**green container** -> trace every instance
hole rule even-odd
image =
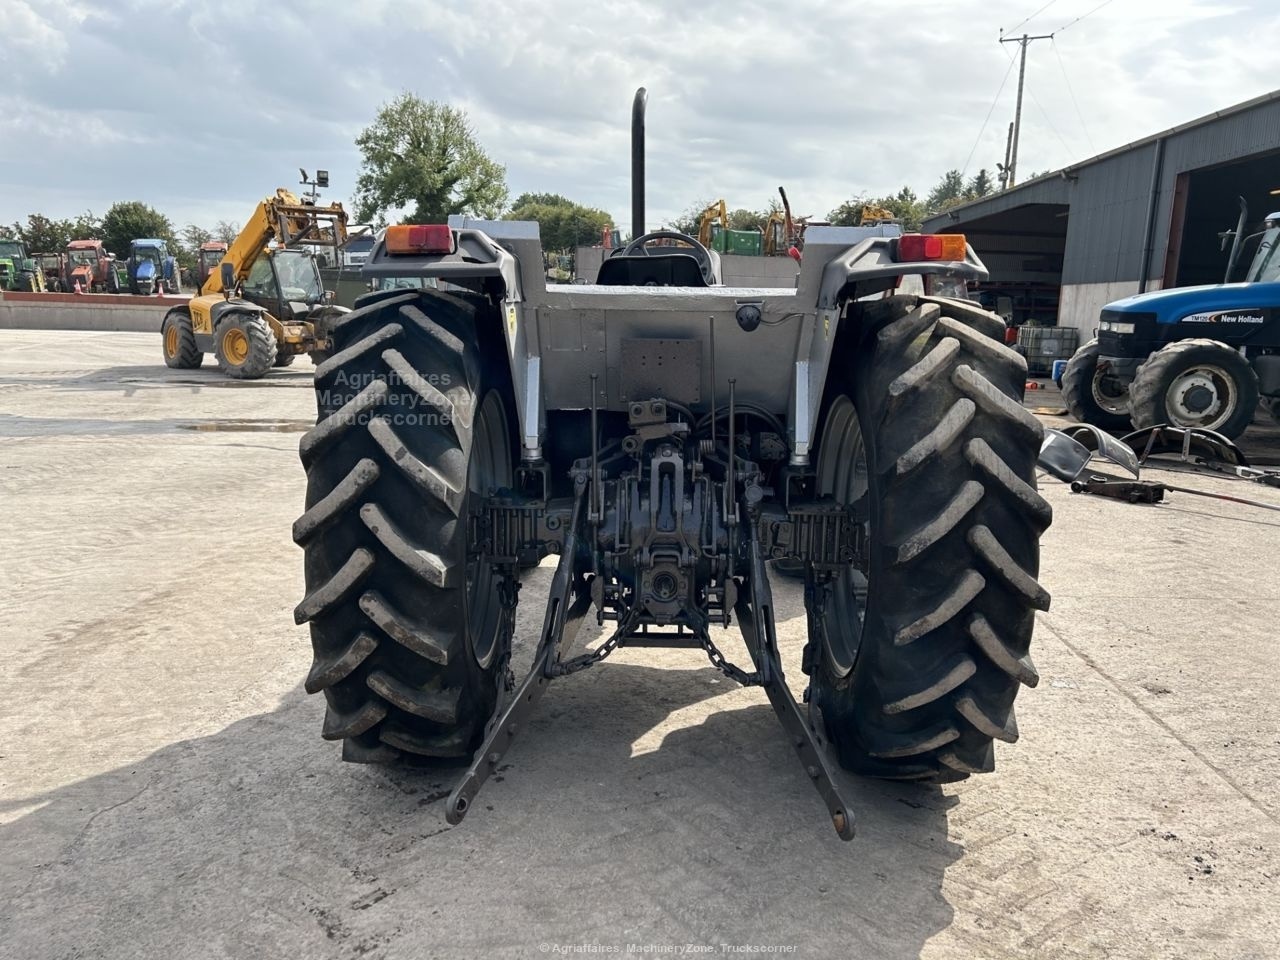
[[[711,246],[714,251],[721,253],[725,253],[729,252],[728,246],[729,240],[729,233],[718,225],[713,225],[712,230],[712,239]]]
[[[731,230],[724,233],[727,240],[726,246],[721,252],[738,255],[753,256],[762,256],[762,247],[763,235],[758,231],[739,231]]]

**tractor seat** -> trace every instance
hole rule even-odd
[[[696,258],[690,254],[672,253],[644,256],[612,256],[602,262],[597,279],[598,285],[637,286],[677,286],[704,287],[708,285]]]

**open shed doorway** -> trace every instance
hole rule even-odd
[[[1280,150],[1205,169],[1182,172],[1176,179],[1164,278],[1164,287],[1223,283],[1231,244],[1223,249],[1220,233],[1235,228],[1239,216],[1238,197],[1244,196],[1250,210],[1246,234],[1256,231],[1266,215],[1280,210],[1280,195],[1272,195],[1271,191],[1280,189]],[[1239,280],[1256,250],[1256,244],[1250,244],[1241,250],[1241,263],[1231,280]]]

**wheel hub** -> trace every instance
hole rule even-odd
[[[238,328],[233,328],[226,331],[222,339],[223,353],[227,360],[237,366],[242,365],[248,357],[249,351],[249,342],[245,333]]]
[[[167,356],[172,357],[176,356],[178,352],[178,331],[176,327],[172,325],[165,331],[164,343],[165,351]]]
[[[1235,383],[1225,370],[1216,366],[1199,366],[1187,370],[1175,377],[1166,394],[1166,406],[1169,417],[1177,426],[1217,429],[1232,415],[1237,403]]]
[[[1118,378],[1103,371],[1097,371],[1092,382],[1092,391],[1094,400],[1100,408],[1109,413],[1128,416],[1128,394],[1127,385]]]

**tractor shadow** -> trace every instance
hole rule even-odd
[[[947,810],[956,800],[938,788],[841,778],[859,830],[853,843],[840,842],[761,690],[739,689],[707,664],[700,651],[622,650],[606,663],[553,684],[462,825],[448,826],[443,802],[461,771],[343,765],[337,746],[319,739],[324,700],[293,688],[271,712],[244,717],[212,735],[175,742],[133,763],[0,807],[0,939],[7,955],[33,958],[216,956],[382,957],[528,955],[544,943],[617,945],[728,944],[797,947],[794,956],[912,958],[954,918],[941,884],[963,849],[948,839]],[[518,666],[524,665],[539,612],[533,604],[521,618]],[[173,717],[179,729],[196,718]]]
[[[953,912],[941,890],[945,871],[963,852],[947,838],[947,798],[938,788],[845,781],[860,836],[841,843],[759,691],[734,694],[759,701],[732,707],[712,668],[664,669],[615,662],[555,684],[463,825],[448,827],[442,806],[458,772],[342,765],[336,746],[318,738],[323,703],[294,688],[273,712],[247,717],[213,735],[174,743],[137,762],[7,806],[0,832],[6,863],[0,870],[0,936],[12,957],[311,956],[417,957],[426,943],[435,957],[531,953],[538,942],[620,944],[796,944],[798,955],[916,958],[925,942],[951,923]]]

